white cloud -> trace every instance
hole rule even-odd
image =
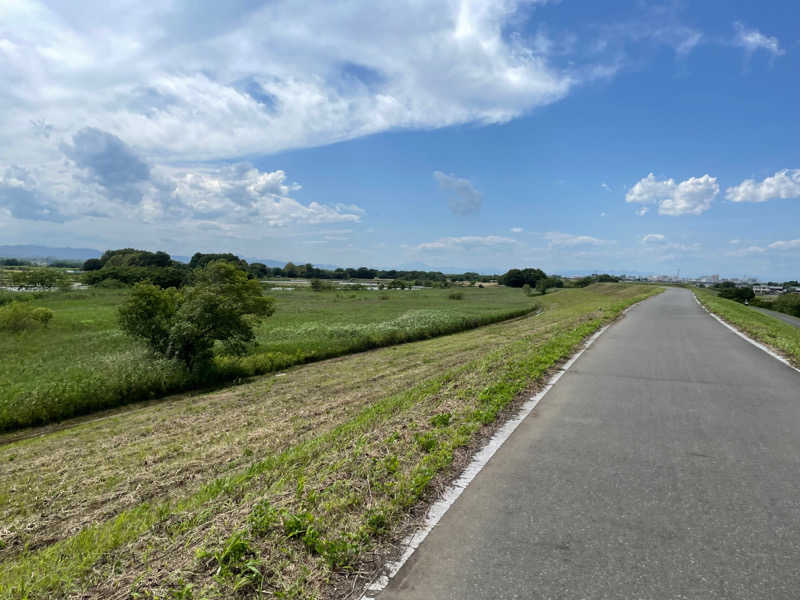
[[[800,198],[800,169],[785,169],[759,182],[752,179],[745,180],[737,186],[727,188],[725,194],[727,199],[733,202],[765,202],[772,199],[779,199]]]
[[[445,237],[433,242],[421,243],[414,248],[419,251],[428,252],[460,251],[458,252],[477,250],[506,250],[515,246],[519,243],[515,239],[499,236],[490,235],[488,236],[477,236]]]
[[[521,233],[524,231],[523,228],[519,227],[513,227],[509,230],[513,233]]]
[[[599,186],[607,191],[613,191],[612,188],[606,183],[604,182],[600,184],[601,185]]]
[[[741,243],[741,240],[737,239],[733,239],[728,241],[728,243],[732,245],[737,245]]]
[[[644,216],[649,211],[649,207],[645,206],[640,206],[642,207],[638,208],[636,212],[637,216]]]
[[[4,207],[14,218],[30,221],[64,222],[89,217],[136,221],[189,226],[193,223],[206,229],[211,220],[219,231],[227,225],[246,224],[254,226],[280,227],[290,224],[313,225],[360,221],[365,211],[356,205],[339,203],[332,206],[316,202],[303,204],[291,196],[302,188],[298,183],[290,183],[282,170],[262,171],[247,163],[236,163],[219,167],[204,165],[174,167],[152,166],[138,156],[119,138],[101,130],[86,128],[76,133],[71,142],[61,144],[62,156],[60,161],[42,164],[33,170],[14,165],[0,172],[0,208]]]
[[[728,256],[740,257],[751,256],[762,254],[767,251],[765,248],[757,246],[749,246],[736,249],[727,253]]]
[[[644,235],[641,240],[643,244],[647,244],[660,243],[665,241],[666,237],[662,234],[651,233]]]
[[[769,244],[769,249],[784,250],[791,250],[800,249],[800,239],[793,239],[795,240],[781,241],[777,241]]]
[[[37,137],[67,138],[83,127],[95,127],[119,137],[145,156],[186,160],[226,158],[325,144],[397,128],[433,128],[468,122],[501,123],[564,97],[584,76],[554,64],[550,46],[516,35],[525,0],[395,3],[341,3],[318,0],[300,4],[287,0],[255,4],[223,3],[213,8],[186,0],[165,4],[81,3],[81,10],[67,2],[49,5],[29,0],[2,4],[0,19],[6,25],[0,47],[0,69],[4,83],[0,164],[12,153],[7,142],[33,138],[30,122],[38,122]]]
[[[482,195],[472,184],[469,180],[455,176],[454,174],[446,174],[438,170],[432,173],[440,188],[448,193],[448,206],[453,213],[459,215],[467,215],[479,212],[482,202]]]
[[[713,200],[719,192],[719,186],[716,179],[707,174],[700,177],[693,177],[677,184],[673,179],[657,180],[652,172],[649,175],[636,183],[626,194],[626,202],[658,206],[658,213],[664,215],[677,216],[690,214],[699,215],[710,209]],[[638,213],[641,217],[645,212],[640,208]]]
[[[188,210],[193,218],[213,218],[228,222],[259,222],[272,227],[296,223],[314,224],[352,222],[359,222],[364,211],[360,207],[341,204],[333,206],[312,202],[305,205],[290,197],[290,193],[301,189],[297,183],[288,183],[284,171],[262,172],[245,162],[224,167],[199,169],[162,169],[161,173],[164,184],[172,190],[170,196]]]
[[[544,238],[548,241],[551,248],[590,246],[603,246],[613,244],[613,241],[600,239],[594,237],[583,235],[576,235],[559,232],[549,232],[544,234]]]
[[[779,56],[786,53],[780,46],[778,39],[773,36],[768,36],[755,29],[749,29],[739,22],[734,23],[735,34],[733,42],[734,45],[744,48],[749,55],[761,49],[775,56]]]

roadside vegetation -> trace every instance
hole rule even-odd
[[[0,562],[0,598],[31,599],[56,597],[215,598],[246,597],[323,598],[348,596],[371,578],[393,541],[414,526],[414,515],[457,468],[465,464],[471,447],[494,427],[508,407],[593,332],[619,315],[624,308],[661,290],[653,287],[616,284],[598,284],[539,297],[541,312],[465,332],[301,366],[221,391],[144,405],[64,430],[0,446]],[[475,301],[483,290],[464,290],[462,300],[438,296],[439,303],[461,307]],[[529,299],[518,290],[503,290],[517,298]],[[413,295],[398,293],[403,302],[414,303]],[[368,304],[359,294],[346,301]]]
[[[710,290],[694,288],[694,293],[706,308],[726,321],[759,341],[770,346],[786,357],[796,365],[800,367],[800,329],[773,317],[751,309],[739,302],[719,296]]]
[[[800,317],[800,294],[796,293],[786,293],[773,298],[756,297],[750,302],[752,306],[757,306],[784,313],[796,317]]]
[[[520,290],[498,287],[429,288],[417,290],[352,291],[330,290],[316,293],[309,287],[265,292],[275,298],[274,314],[261,322],[252,323],[253,341],[244,340],[235,354],[221,342],[214,346],[212,360],[201,370],[193,371],[178,359],[149,351],[147,343],[124,334],[119,324],[118,309],[130,295],[130,288],[100,285],[83,290],[46,292],[1,292],[8,301],[0,309],[0,355],[12,359],[0,361],[0,431],[51,422],[132,402],[279,370],[294,365],[398,343],[418,340],[455,332],[527,314],[536,310],[536,299],[526,297]],[[460,294],[458,302],[448,297],[452,294]]]

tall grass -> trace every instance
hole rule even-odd
[[[50,326],[0,338],[0,354],[9,358],[0,362],[0,431],[53,422],[167,394],[212,385],[282,369],[299,364],[385,346],[444,335],[527,314],[537,306],[516,290],[470,290],[458,304],[448,300],[446,290],[427,290],[423,292],[394,292],[384,301],[373,292],[359,292],[346,295],[295,291],[278,297],[278,312],[257,329],[257,342],[246,356],[216,356],[213,365],[204,373],[190,374],[180,363],[153,357],[141,344],[123,335],[117,327],[116,311],[125,291],[95,290],[84,292],[56,292],[36,298],[30,303],[52,309],[55,314]]]

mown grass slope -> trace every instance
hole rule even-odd
[[[796,365],[800,367],[800,329],[771,316],[754,310],[747,306],[735,301],[719,297],[711,291],[697,288],[693,290],[697,297],[707,309],[754,338],[774,348]]]
[[[217,356],[214,367],[200,376],[190,375],[180,363],[152,357],[143,345],[121,333],[117,323],[117,310],[126,292],[94,289],[81,292],[52,292],[31,301],[35,305],[51,309],[55,315],[47,328],[38,328],[15,335],[0,334],[0,371],[0,431],[51,422],[136,401],[278,370],[289,366],[401,342],[424,339],[526,314],[536,308],[535,300],[512,288],[463,289],[461,300],[450,300],[448,289],[373,292],[365,291],[315,293],[309,290],[275,291],[276,312],[256,329],[257,340],[246,357]]]
[[[584,338],[617,316],[628,305],[659,291],[652,287],[602,284],[543,297],[543,313],[456,334],[302,366],[218,392],[135,407],[103,419],[0,447],[0,477],[6,486],[0,495],[0,598],[84,597],[195,598],[259,597],[300,598],[343,597],[363,583],[390,540],[402,530],[414,508],[430,498],[431,484],[455,462],[464,461],[466,450],[522,392],[578,347]]]

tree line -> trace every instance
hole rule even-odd
[[[131,285],[146,280],[162,288],[174,287],[179,288],[187,284],[193,271],[204,268],[212,262],[222,261],[236,266],[252,278],[262,279],[271,277],[284,278],[303,278],[325,280],[339,280],[400,279],[420,285],[429,285],[435,282],[443,283],[449,281],[490,281],[492,277],[470,272],[449,276],[437,271],[377,269],[367,267],[326,269],[316,267],[309,263],[297,265],[289,261],[284,267],[271,267],[259,262],[250,263],[232,253],[195,253],[187,264],[172,259],[168,252],[153,252],[131,248],[106,251],[100,258],[88,259],[81,267],[85,271],[84,280],[88,285]]]

